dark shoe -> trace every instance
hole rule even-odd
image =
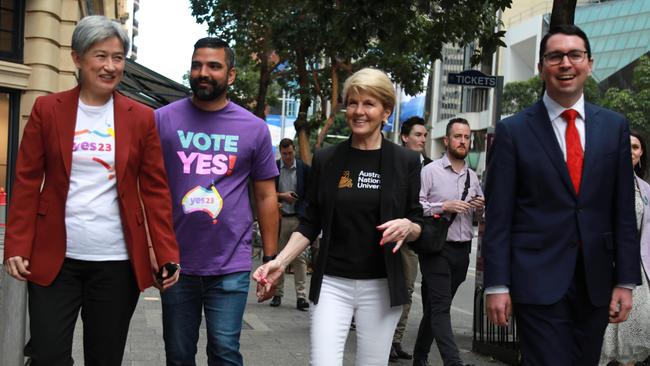
[[[279,307],[281,304],[281,297],[279,296],[273,296],[271,300],[270,305],[272,307]]]
[[[309,307],[309,303],[306,299],[302,298],[298,298],[297,300],[297,304],[296,306],[298,310],[303,311],[308,311]]]
[[[430,366],[426,359],[414,359],[413,362],[413,366]]]
[[[605,366],[622,366],[622,364],[616,360],[613,360],[606,364],[608,365]]]
[[[393,343],[392,343],[389,355],[389,362],[396,362],[399,360],[399,356],[398,356]]]
[[[392,344],[391,355],[392,355],[394,350],[394,352],[397,358],[409,360],[412,359],[412,355],[408,353],[402,349],[401,343],[394,343]]]

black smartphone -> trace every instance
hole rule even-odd
[[[164,264],[159,270],[156,276],[157,280],[161,283],[166,279],[167,279],[173,276],[179,268],[179,265],[175,263],[167,262],[169,263]],[[164,267],[167,271],[167,276],[163,277],[163,269]]]

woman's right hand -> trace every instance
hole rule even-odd
[[[279,279],[284,274],[285,267],[279,260],[275,259],[262,265],[255,270],[252,277],[257,283],[257,288],[256,293],[258,302],[262,302],[268,300],[274,295]]]
[[[4,263],[4,266],[7,273],[13,277],[18,280],[24,281],[27,280],[25,276],[32,275],[28,268],[30,264],[29,260],[24,258],[20,256],[9,257]]]

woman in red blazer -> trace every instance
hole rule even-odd
[[[171,205],[158,135],[155,128],[153,110],[114,91],[122,78],[129,44],[128,37],[120,25],[102,16],[89,16],[79,22],[72,36],[72,58],[79,71],[79,86],[71,90],[38,98],[25,128],[18,155],[5,239],[4,261],[7,272],[16,279],[28,281],[30,327],[31,337],[25,349],[25,355],[31,357],[33,366],[72,365],[71,353],[74,327],[80,309],[84,326],[84,356],[86,365],[121,365],[130,320],[141,290],[151,286],[159,266],[164,269],[160,287],[167,288],[177,281],[179,256],[172,225]],[[147,226],[156,260],[150,260],[147,233]]]

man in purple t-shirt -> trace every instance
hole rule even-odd
[[[189,81],[194,95],[156,110],[155,116],[162,146],[172,199],[174,227],[180,251],[182,272],[176,286],[162,293],[163,327],[167,365],[194,365],[202,307],[205,314],[208,339],[207,352],[209,365],[243,365],[239,344],[243,315],[247,299],[252,263],[252,216],[247,183],[249,176],[253,181],[253,187],[264,249],[264,260],[270,260],[276,255],[279,218],[274,178],[278,175],[269,131],[264,121],[227,99],[227,88],[235,81],[234,54],[227,43],[217,38],[206,37],[195,42]]]

